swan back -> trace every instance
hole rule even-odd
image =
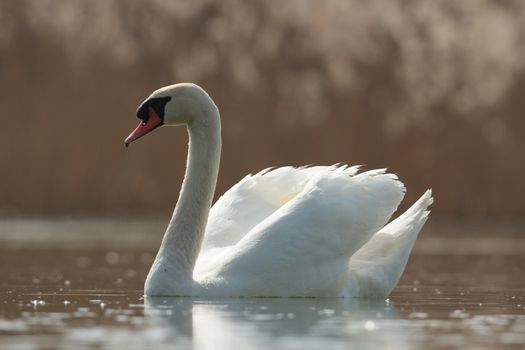
[[[404,188],[395,175],[385,174],[384,170],[376,170],[354,175],[356,168],[319,167],[310,173],[311,177],[297,195],[272,212],[268,209],[269,214],[243,235],[230,235],[230,242],[219,241],[216,237],[207,242],[207,249],[202,252],[194,272],[194,278],[213,283],[217,281],[228,281],[228,286],[223,286],[224,293],[241,290],[244,295],[305,296],[332,296],[340,291],[347,278],[348,259],[372,237],[388,220],[397,207],[404,194]],[[230,204],[223,201],[216,210],[221,206]],[[243,222],[246,226],[255,222]]]

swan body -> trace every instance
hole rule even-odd
[[[145,283],[145,295],[150,296],[267,297],[358,297],[385,298],[396,285],[403,271],[416,238],[428,216],[428,207],[433,201],[430,189],[410,208],[398,218],[387,224],[403,197],[406,189],[395,175],[388,173],[383,169],[359,172],[359,167],[342,165],[268,169],[245,177],[211,205],[218,173],[221,144],[219,112],[213,101],[204,90],[194,84],[182,83],[156,90],[137,110],[137,116],[143,121],[126,140],[126,145],[161,125],[186,125],[189,133],[189,150],[185,177],[176,207]]]

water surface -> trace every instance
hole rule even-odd
[[[102,349],[182,348],[205,349],[255,348],[298,349],[349,349],[446,349],[456,347],[478,349],[519,349],[525,345],[525,241],[518,229],[492,235],[489,231],[453,235],[454,228],[429,228],[418,242],[401,281],[388,300],[243,298],[239,299],[143,298],[141,288],[160,238],[161,224],[142,222],[85,221],[79,222],[11,221],[0,224],[0,284],[0,349],[67,349],[71,348]]]

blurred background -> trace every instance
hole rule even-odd
[[[217,196],[248,174],[271,166],[337,163],[362,164],[368,169],[382,166],[399,175],[408,189],[403,208],[432,186],[436,201],[432,208],[434,217],[458,220],[516,222],[525,216],[524,158],[525,140],[525,2],[479,0],[451,1],[333,0],[244,1],[48,0],[0,0],[0,172],[0,217],[120,217],[135,216],[167,218],[177,198],[185,166],[187,137],[185,129],[163,128],[125,149],[122,141],[136,125],[135,109],[146,96],[161,86],[184,81],[196,82],[207,90],[220,108],[223,122],[223,152]]]

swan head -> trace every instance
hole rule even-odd
[[[143,101],[136,111],[136,115],[141,121],[134,131],[124,140],[126,147],[132,142],[161,126],[166,126],[189,125],[198,121],[205,121],[211,115],[210,110],[217,111],[217,108],[207,93],[202,88],[195,84],[191,83],[180,83],[161,88],[155,91],[147,98]]]

